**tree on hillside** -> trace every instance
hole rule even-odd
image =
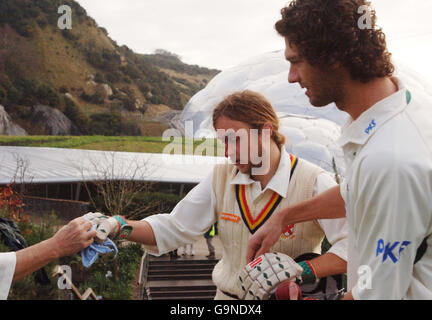
[[[176,54],[171,52],[164,49],[156,49],[154,52],[154,54],[164,55],[165,56],[177,58],[179,60],[181,60],[181,56],[180,56]]]

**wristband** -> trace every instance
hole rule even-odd
[[[124,239],[128,238],[132,231],[132,226],[128,225],[124,218],[124,217],[117,215],[112,217],[115,219],[116,219],[117,223],[118,223],[119,227],[118,235],[117,235],[120,239]]]
[[[303,271],[301,275],[303,284],[308,284],[315,283],[317,279],[316,276],[316,274],[312,266],[309,261],[305,260],[298,263],[303,269]]]

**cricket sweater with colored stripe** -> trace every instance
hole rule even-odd
[[[215,267],[213,274],[213,281],[217,287],[219,298],[228,298],[219,292],[224,291],[234,295],[240,295],[240,288],[236,285],[239,274],[246,263],[246,253],[250,237],[275,211],[312,197],[317,176],[324,171],[317,166],[305,160],[296,158],[291,155],[292,174],[290,178],[287,194],[281,196],[269,188],[253,201],[251,200],[250,189],[248,185],[240,185],[231,183],[237,173],[237,168],[231,164],[217,165],[214,170],[213,181],[213,187],[216,197],[216,212],[218,221],[219,235],[223,248],[222,258]],[[272,247],[272,251],[284,253],[294,258],[304,253],[310,252],[321,253],[321,244],[325,234],[317,221],[310,221],[289,226],[276,244]]]

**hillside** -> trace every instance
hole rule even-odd
[[[183,154],[188,153],[190,146],[186,147],[186,143],[191,143],[191,140],[186,141],[186,139],[165,141],[160,137],[155,137],[135,136],[133,137],[115,136],[28,136],[24,137],[0,135],[0,146],[7,146],[33,147],[54,148],[69,148],[74,149],[97,150],[109,151],[132,152],[157,153],[164,153],[164,148],[168,145],[178,145],[176,150],[180,150],[179,144],[182,144],[181,149]],[[193,154],[198,155],[207,155],[207,151],[214,147],[213,155],[224,156],[224,147],[220,141],[216,139],[198,139],[193,141]],[[199,151],[196,150],[199,146]]]
[[[65,114],[79,130],[80,134],[119,135],[159,135],[168,125],[153,121],[153,115],[182,109],[191,96],[204,87],[219,71],[185,64],[174,54],[160,49],[154,54],[138,54],[125,46],[118,46],[116,42],[109,37],[107,30],[97,24],[78,3],[72,0],[1,0],[0,5],[0,103],[13,120],[30,134],[51,134],[41,129],[41,125],[33,122],[33,106],[40,104],[56,108]],[[57,11],[60,5],[69,5],[72,9],[72,30],[62,30],[56,25],[60,16]]]

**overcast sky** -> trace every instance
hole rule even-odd
[[[88,13],[101,26],[107,29],[111,38],[121,45],[126,45],[138,53],[152,53],[155,49],[162,48],[180,55],[184,62],[223,70],[236,65],[248,58],[270,51],[284,49],[283,39],[279,37],[274,29],[274,23],[280,18],[280,9],[291,1],[280,0],[124,0],[78,0]],[[388,44],[394,56],[401,59],[417,71],[428,75],[432,74],[432,21],[432,0],[372,0],[372,5],[377,10],[378,23],[387,35]]]

